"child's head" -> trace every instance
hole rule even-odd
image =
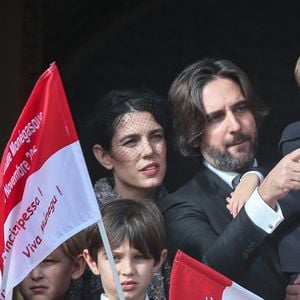
[[[165,176],[166,170],[167,137],[169,136],[171,126],[168,103],[166,99],[160,97],[146,89],[122,89],[110,91],[104,98],[99,100],[91,115],[87,127],[87,131],[84,135],[87,142],[87,147],[92,149],[96,159],[105,170],[111,172],[114,178],[114,190],[123,198],[127,198],[129,194],[128,190],[130,187],[130,197],[138,198],[141,193],[147,195],[149,199],[154,194],[157,187],[161,186],[163,180]],[[145,162],[145,156],[152,158]]]
[[[137,201],[126,199],[122,199],[107,203],[101,206],[102,217],[115,262],[117,270],[124,293],[126,299],[144,299],[148,287],[153,277],[153,273],[158,271],[166,256],[165,234],[164,229],[163,219],[158,209],[155,204],[151,202]],[[95,224],[87,230],[87,243],[88,249],[84,250],[84,256],[90,268],[96,275],[100,275],[105,293],[108,298],[112,300],[117,298],[117,293],[111,270],[99,232],[98,228]]]
[[[21,294],[25,300],[45,299],[46,300],[56,300],[65,299],[65,296],[71,284],[71,281],[80,277],[83,273],[86,265],[82,255],[82,252],[85,245],[84,237],[80,233],[75,236],[70,238],[57,248],[27,275],[24,280],[20,283],[18,287]]]

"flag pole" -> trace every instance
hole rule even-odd
[[[123,292],[117,271],[115,263],[113,257],[111,249],[107,236],[105,228],[103,222],[102,218],[101,218],[98,223],[98,227],[100,232],[101,239],[102,239],[105,251],[109,261],[114,280],[116,284],[117,292],[119,300],[125,300]]]

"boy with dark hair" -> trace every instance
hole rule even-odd
[[[125,299],[140,300],[149,299],[147,295],[147,289],[152,279],[154,273],[158,271],[166,258],[167,252],[165,242],[165,236],[163,219],[156,205],[150,201],[138,201],[127,199],[122,199],[102,204],[101,210],[103,221],[112,251],[121,285],[123,290]],[[97,224],[87,229],[87,249],[84,250],[83,255],[90,268],[95,275],[100,275],[104,291],[104,294],[101,295],[101,299],[118,300],[116,286],[102,240],[101,240]]]

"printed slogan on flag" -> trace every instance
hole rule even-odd
[[[0,167],[0,203],[1,207],[0,218],[0,239],[1,294],[0,299],[11,299],[12,289],[40,262],[68,238],[90,225],[100,220],[100,213],[90,180],[68,104],[56,63],[52,64],[38,80],[15,127],[4,151]]]

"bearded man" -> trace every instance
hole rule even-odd
[[[175,192],[158,201],[158,205],[164,216],[165,220],[170,258],[174,258],[176,250],[180,249],[196,259],[208,265],[264,299],[284,299],[288,280],[281,271],[277,252],[276,235],[279,225],[284,219],[278,201],[292,189],[300,189],[300,150],[279,163],[253,193],[234,220],[226,207],[226,198],[232,191],[232,181],[235,176],[256,165],[257,129],[267,111],[257,98],[250,82],[244,71],[230,61],[224,60],[204,59],[185,68],[172,83],[169,93],[169,98],[173,112],[174,128],[177,135],[177,147],[185,157],[198,157],[203,162],[199,171],[191,180]]]

